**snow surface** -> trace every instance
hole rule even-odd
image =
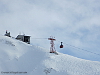
[[[64,54],[58,52],[59,55],[56,55],[52,53],[49,53],[49,50],[41,48],[42,47],[39,47],[27,44],[18,40],[4,36],[0,36],[0,73],[1,71],[0,75],[100,75],[100,62],[96,61],[93,61],[82,59],[65,54]]]

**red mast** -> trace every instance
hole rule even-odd
[[[54,44],[55,43],[53,42],[57,40],[52,37],[48,38],[48,40],[51,40],[50,45],[51,43],[50,52],[51,53],[55,53],[56,52]]]

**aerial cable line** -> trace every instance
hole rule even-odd
[[[49,39],[47,38],[30,38],[33,39]]]
[[[64,44],[74,48],[76,48],[80,50],[88,52],[93,54],[98,55],[100,56],[100,54],[92,52],[93,51],[89,51],[78,47],[65,43],[62,44]],[[59,42],[61,41],[55,40]]]
[[[100,54],[92,52],[93,51],[89,51],[78,47],[71,45],[67,43],[63,43],[65,42],[62,43],[71,47],[76,48],[80,50],[85,51],[89,53],[96,54],[94,55],[99,55],[100,57]],[[49,39],[47,38],[31,38],[34,39]],[[61,41],[56,40],[56,41],[60,42]]]

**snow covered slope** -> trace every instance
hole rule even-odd
[[[60,55],[56,55],[48,52],[50,51],[39,47],[30,45],[23,42],[17,40],[13,38],[11,38],[4,36],[0,36],[0,73],[1,71],[0,75],[100,75],[100,62],[96,61],[91,61],[78,58],[68,55],[67,55],[60,53],[58,54]]]

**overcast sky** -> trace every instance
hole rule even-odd
[[[49,50],[50,45],[49,42],[51,42],[47,39],[33,39],[36,38],[50,38],[48,37],[53,36],[55,37],[57,41],[55,41],[56,50],[63,53],[75,56],[81,58],[85,59],[92,60],[100,61],[100,56],[90,53],[86,52],[76,48],[72,47],[73,46],[90,51],[100,54],[100,13],[100,0],[0,0],[0,34],[3,35],[7,29],[10,33],[11,31],[11,36],[15,37],[19,34],[23,34],[30,35],[31,37],[31,42],[33,45],[37,45],[47,49]],[[63,50],[59,48],[60,42],[61,41],[62,41],[64,46]],[[73,45],[71,46],[69,45]]]

